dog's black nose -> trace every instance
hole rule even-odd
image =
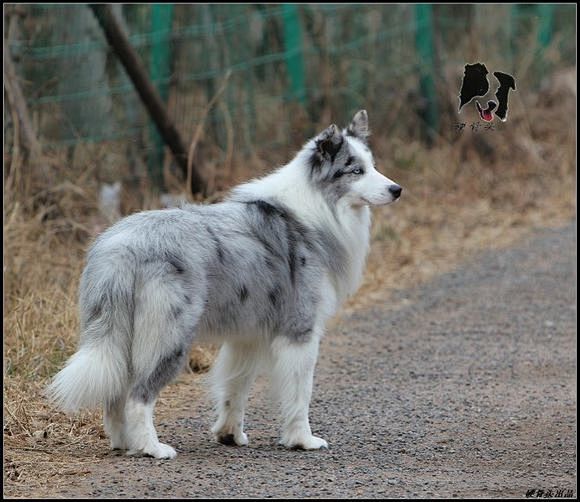
[[[393,196],[396,199],[400,197],[402,191],[402,187],[401,187],[398,185],[392,185],[389,187],[389,191]]]

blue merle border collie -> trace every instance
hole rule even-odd
[[[176,457],[175,449],[159,441],[152,418],[158,393],[183,369],[191,344],[205,342],[223,344],[209,376],[218,416],[212,431],[219,442],[240,446],[249,444],[243,428],[245,406],[250,389],[258,373],[267,373],[281,410],[281,444],[289,448],[312,450],[328,447],[326,441],[312,434],[308,415],[319,345],[325,323],[360,285],[370,240],[371,206],[388,204],[399,198],[402,188],[378,172],[367,142],[369,133],[367,112],[361,109],[343,131],[334,124],[306,143],[291,162],[262,178],[235,187],[225,201],[210,205],[186,205],[178,209],[145,211],[124,218],[100,235],[89,250],[79,292],[81,331],[79,348],[49,385],[48,395],[59,408],[68,411],[103,405],[105,429],[114,449],[165,459]]]

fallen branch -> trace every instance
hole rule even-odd
[[[188,176],[187,157],[185,147],[180,135],[168,114],[165,106],[158,92],[149,79],[146,71],[139,57],[133,48],[113,13],[110,5],[102,4],[91,4],[90,6],[99,22],[110,45],[113,49],[123,65],[163,139],[170,149],[183,174]],[[192,168],[191,173],[188,177],[190,181],[189,190],[193,193],[203,192],[205,183],[197,171]]]

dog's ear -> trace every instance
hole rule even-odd
[[[368,123],[368,116],[367,111],[363,109],[357,112],[354,116],[350,124],[347,129],[347,134],[351,136],[355,137],[366,143],[370,134]]]
[[[341,147],[343,142],[343,137],[337,125],[333,124],[317,136],[315,140],[317,153],[324,158],[328,158],[332,161]]]

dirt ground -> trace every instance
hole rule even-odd
[[[312,431],[328,440],[330,449],[316,452],[287,451],[277,445],[277,414],[267,403],[262,381],[251,395],[246,427],[251,443],[246,449],[217,444],[209,432],[212,416],[203,385],[203,375],[185,374],[162,394],[157,409],[158,435],[179,451],[174,461],[127,457],[108,451],[104,438],[96,448],[78,441],[70,444],[69,475],[39,481],[34,491],[14,496],[75,497],[217,498],[222,497],[354,498],[359,497],[524,497],[530,489],[576,495],[576,329],[576,221],[558,229],[546,230],[505,250],[486,252],[421,287],[406,289],[385,297],[384,304],[357,310],[334,323],[322,343],[311,409]],[[42,449],[43,437],[38,437],[38,459],[50,460],[51,448]]]

